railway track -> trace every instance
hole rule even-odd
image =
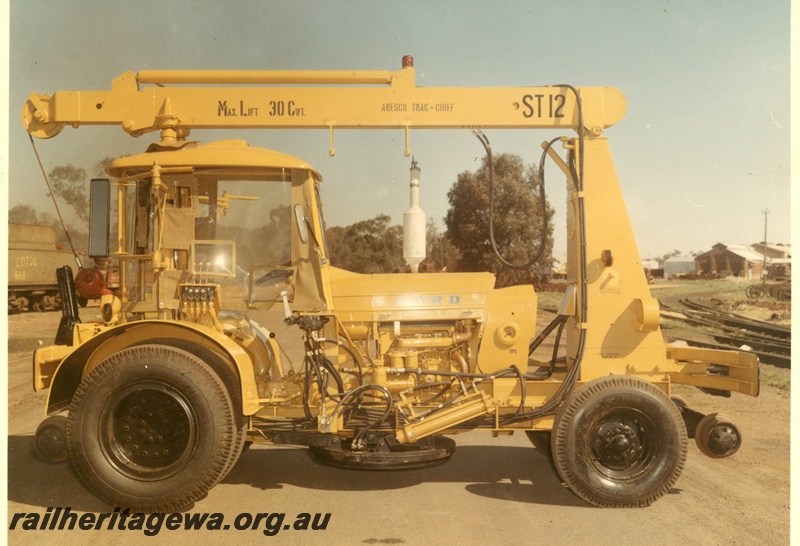
[[[671,340],[684,340],[690,345],[702,347],[735,350],[747,350],[758,355],[761,362],[785,368],[791,368],[791,328],[755,320],[733,313],[724,311],[686,299],[679,300],[680,308],[663,307],[662,316],[675,321],[683,322],[694,327],[691,331],[680,328],[665,327]]]

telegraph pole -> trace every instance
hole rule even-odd
[[[762,284],[766,284],[767,268],[767,254],[766,250],[767,244],[767,219],[770,210],[766,209],[761,212],[765,215],[764,230],[763,255],[764,256],[763,261],[762,280]]]

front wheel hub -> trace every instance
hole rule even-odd
[[[615,470],[622,470],[629,467],[639,460],[642,452],[642,445],[640,441],[638,428],[633,424],[616,421],[610,421],[603,424],[597,431],[593,451],[598,460],[603,466]]]
[[[106,426],[101,432],[101,443],[109,459],[122,473],[142,479],[162,479],[179,471],[195,440],[193,431],[194,413],[180,394],[160,384],[143,384],[124,389],[112,400],[108,407]]]

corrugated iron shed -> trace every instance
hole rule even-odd
[[[663,266],[665,276],[694,273],[696,269],[695,258],[687,255],[681,255],[679,256],[673,256],[665,260]]]
[[[696,257],[694,261],[697,270],[707,275],[716,275],[725,276],[732,275],[749,279],[760,279],[763,273],[764,257],[753,250],[750,246],[742,245],[727,245],[723,243],[716,243],[711,250]]]

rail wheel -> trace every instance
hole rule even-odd
[[[123,350],[107,359],[85,377],[73,397],[66,426],[69,455],[77,476],[90,491],[111,505],[144,512],[171,512],[188,505],[204,495],[230,468],[239,440],[231,399],[219,377],[199,358],[183,350],[160,345],[140,345]]]
[[[567,486],[581,498],[594,505],[608,507],[634,507],[647,506],[670,490],[682,472],[687,454],[687,432],[678,408],[664,393],[652,384],[637,378],[625,376],[610,376],[594,380],[577,389],[557,413],[552,436],[552,446],[555,466]]]
[[[66,439],[66,417],[63,415],[54,415],[47,418],[41,422],[36,431],[34,438],[34,443],[35,453],[39,459],[52,463],[59,463],[68,460],[68,453]]]
[[[685,398],[682,397],[678,395],[672,395],[671,397],[670,395],[670,400],[679,408],[683,409],[684,408],[688,408],[688,403]]]
[[[695,442],[702,453],[712,458],[724,458],[732,455],[740,448],[742,439],[741,435],[737,427],[726,417],[714,413],[705,416],[699,421],[695,434]]]

